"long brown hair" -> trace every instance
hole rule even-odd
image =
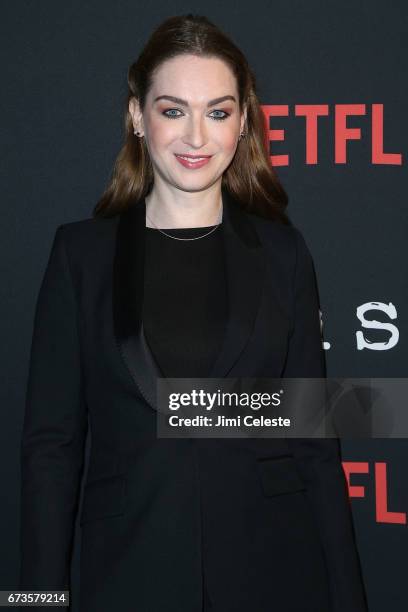
[[[186,15],[169,17],[153,32],[138,58],[128,69],[128,90],[125,113],[125,142],[117,157],[110,182],[94,209],[93,216],[112,217],[126,209],[131,202],[145,197],[153,186],[153,171],[152,164],[144,139],[135,136],[131,116],[128,109],[130,99],[135,96],[143,112],[146,98],[152,84],[155,70],[165,61],[183,54],[219,58],[229,66],[236,78],[239,97],[239,106],[241,110],[246,104],[247,116],[244,137],[239,140],[234,158],[222,176],[222,187],[226,188],[245,210],[260,216],[277,220],[285,224],[290,223],[284,211],[288,202],[288,197],[277,176],[269,158],[269,145],[265,118],[256,93],[255,78],[244,55],[228,36],[204,16]]]

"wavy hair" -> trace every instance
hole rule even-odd
[[[166,60],[185,54],[218,58],[229,66],[236,78],[240,110],[246,106],[247,114],[245,129],[246,135],[238,141],[235,155],[222,177],[222,187],[226,188],[244,210],[262,217],[274,219],[285,224],[290,223],[284,211],[288,203],[288,198],[270,161],[266,120],[256,92],[255,78],[244,55],[228,36],[204,16],[189,14],[178,16],[173,16],[163,21],[151,35],[138,58],[128,69],[128,89],[125,113],[125,142],[116,159],[109,184],[93,210],[93,217],[113,217],[129,207],[131,203],[145,197],[153,187],[153,168],[144,138],[135,137],[131,116],[128,107],[132,97],[137,98],[142,112],[145,107],[146,97],[152,85],[156,69]]]

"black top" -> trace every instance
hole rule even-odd
[[[170,378],[207,377],[220,348],[227,315],[227,299],[222,234],[223,224],[211,233],[198,240],[177,240],[164,235],[157,229],[146,227],[145,285],[144,289],[143,322],[146,339],[153,354],[164,376]],[[188,238],[204,235],[216,226],[192,228],[162,229],[166,233],[179,238]]]

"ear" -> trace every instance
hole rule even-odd
[[[246,132],[245,127],[247,124],[247,108],[245,104],[241,115],[240,126],[240,132]]]
[[[136,97],[132,97],[129,101],[129,105],[128,109],[132,119],[133,126],[135,131],[139,131],[141,135],[144,135],[143,117],[142,114],[139,103]]]

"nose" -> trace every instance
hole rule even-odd
[[[204,119],[201,117],[191,117],[189,121],[185,124],[186,126],[185,131],[182,138],[183,143],[195,149],[199,149],[203,147],[207,141],[206,129],[204,123]]]

